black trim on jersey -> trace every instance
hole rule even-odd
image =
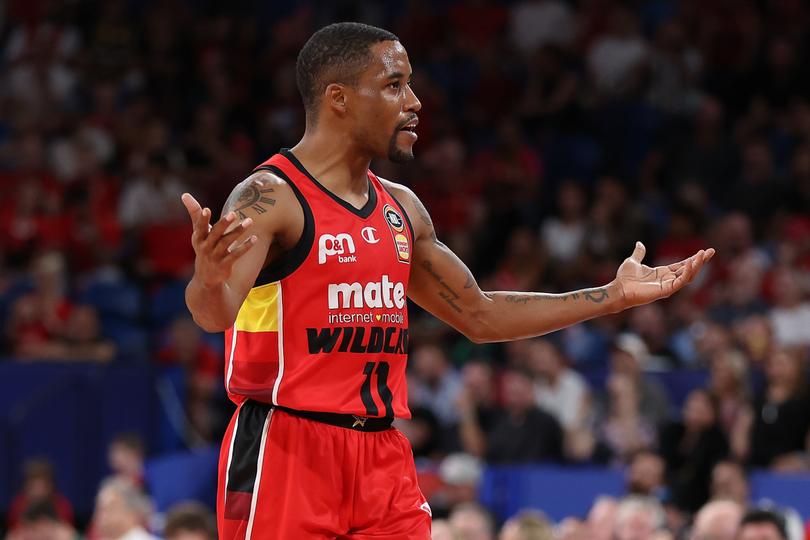
[[[364,219],[370,216],[376,207],[377,203],[377,194],[373,184],[368,178],[368,199],[365,205],[359,209],[339,197],[324,186],[315,178],[310,173],[292,153],[290,149],[281,149],[280,154],[287,158],[296,168],[306,176],[319,188],[336,202],[355,215]]]
[[[256,279],[254,287],[278,281],[292,274],[306,259],[314,243],[315,231],[314,219],[311,208],[298,188],[282,170],[272,165],[263,165],[253,171],[266,170],[278,176],[290,186],[301,205],[304,215],[304,227],[300,238],[296,244],[280,258],[261,270]]]
[[[414,243],[416,239],[413,227],[407,212],[394,194],[378,179],[382,187],[389,195],[394,201],[400,210],[408,226],[411,236],[412,243],[413,241]]]
[[[240,408],[238,415],[238,422],[232,445],[231,453],[232,457],[228,471],[227,492],[253,493],[255,483],[263,429],[272,406],[254,401],[248,399]]]

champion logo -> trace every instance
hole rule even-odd
[[[377,236],[377,232],[374,227],[366,226],[361,231],[361,235],[366,242],[370,244],[374,244],[378,243],[381,239]]]

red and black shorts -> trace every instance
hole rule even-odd
[[[324,415],[338,420],[330,424],[300,416],[313,413],[298,413],[247,400],[237,409],[225,435],[220,456],[217,513],[220,540],[377,539],[430,540],[430,509],[418,486],[411,448],[406,438],[395,427],[372,432],[378,419],[364,419],[343,415]]]

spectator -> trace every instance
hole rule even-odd
[[[669,418],[669,405],[667,396],[661,385],[643,374],[650,357],[648,347],[641,338],[634,334],[626,333],[620,335],[615,339],[611,359],[611,373],[626,375],[640,398],[639,408],[645,420],[651,428],[655,428]]]
[[[743,516],[739,529],[737,540],[787,540],[789,539],[784,519],[776,513],[765,510],[751,510]]]
[[[810,302],[803,299],[804,295],[802,290],[798,271],[790,267],[783,267],[775,271],[773,286],[775,298],[775,304],[769,315],[774,334],[776,345],[783,347],[810,347],[810,335],[807,331],[810,326]]]
[[[465,540],[494,540],[495,530],[493,521],[491,517],[484,508],[475,503],[464,503],[456,507],[452,512],[448,520],[454,535]]]
[[[99,540],[158,540],[154,536],[148,533],[146,529],[153,511],[149,500],[136,485],[123,478],[110,478],[103,483],[97,496],[94,519],[94,529],[98,534]]]
[[[529,373],[515,368],[511,368],[504,373],[503,379],[504,413],[496,422],[487,436],[486,460],[490,463],[518,463],[548,461],[559,461],[562,457],[562,431],[555,418],[539,409],[535,404],[533,381]]]
[[[717,463],[712,470],[710,490],[711,500],[730,500],[745,508],[749,503],[750,489],[745,469],[740,463],[729,460],[724,460]]]
[[[447,520],[441,519],[433,519],[431,527],[431,540],[457,540],[456,535]]]
[[[217,533],[215,519],[211,511],[199,503],[189,502],[174,505],[167,513],[164,534],[165,540],[217,540]]]
[[[28,505],[21,516],[17,527],[13,529],[6,540],[81,540],[81,537],[73,527],[59,516],[51,501],[45,500],[39,500]]]
[[[642,450],[633,455],[630,459],[625,474],[625,490],[627,494],[658,498],[662,497],[662,491],[665,487],[665,481],[666,463],[660,454],[646,450]]]
[[[107,462],[114,477],[127,481],[138,487],[143,487],[145,481],[144,472],[145,450],[144,442],[138,434],[132,433],[122,433],[114,437],[108,448]]]
[[[528,349],[528,365],[536,377],[535,388],[536,404],[555,418],[565,431],[576,429],[589,417],[589,405],[587,384],[582,376],[570,368],[562,353],[554,343],[546,339],[539,338],[532,341]]]
[[[665,516],[664,511],[659,502],[654,499],[632,495],[620,501],[617,508],[614,529],[614,540],[643,540],[652,539],[655,533],[665,525]]]
[[[461,381],[459,375],[450,363],[443,349],[437,345],[424,345],[417,348],[412,352],[411,361],[414,377],[408,382],[413,386],[409,390],[412,404],[428,408],[434,413],[443,427],[454,426],[458,420],[458,414],[455,406],[461,386]]]
[[[639,89],[641,80],[642,70],[649,54],[649,48],[639,31],[639,23],[636,14],[628,7],[616,5],[610,14],[607,33],[595,42],[589,52],[587,59],[589,71],[598,95],[605,98],[626,97]]]
[[[453,507],[459,504],[475,502],[479,495],[478,489],[482,478],[484,465],[478,458],[464,453],[457,453],[446,456],[440,463],[438,472],[442,485],[429,499],[434,516],[448,515]]]
[[[685,511],[693,512],[699,509],[709,498],[709,487],[711,471],[716,463],[728,455],[728,442],[718,424],[717,403],[706,390],[697,389],[691,392],[687,398],[683,408],[681,421],[671,423],[662,430],[659,445],[667,465],[667,474],[675,505]]]
[[[690,540],[701,540],[710,538],[714,540],[736,540],[740,522],[743,515],[744,507],[735,502],[728,500],[711,501],[703,506],[696,515],[690,536]]]
[[[541,512],[533,511],[524,511],[506,521],[502,528],[498,540],[553,540],[554,536],[552,527],[548,520]]]
[[[9,529],[14,529],[20,522],[24,514],[35,504],[46,503],[46,507],[39,505],[32,520],[37,521],[46,514],[45,510],[52,511],[57,521],[71,525],[75,522],[73,508],[69,500],[57,490],[55,475],[52,464],[48,461],[43,459],[32,459],[25,463],[23,475],[24,477],[22,491],[16,495],[11,502],[7,519]]]
[[[493,430],[498,419],[502,417],[503,412],[495,400],[495,387],[492,366],[485,360],[474,360],[467,363],[462,370],[462,388],[459,394],[457,405],[460,417],[459,432],[462,447],[467,453],[477,456],[484,456],[486,444],[486,434]]]
[[[607,458],[622,463],[638,451],[651,448],[655,442],[656,431],[643,416],[641,401],[637,387],[628,375],[616,373],[610,376],[607,382],[608,403],[604,418],[600,421],[597,435],[601,444],[608,453]]]
[[[710,373],[709,390],[718,404],[718,423],[728,437],[732,438],[739,425],[742,414],[750,404],[749,391],[747,384],[748,375],[747,360],[743,354],[736,350],[729,348],[723,348],[712,355],[710,361]]]
[[[583,537],[592,540],[612,540],[616,519],[617,510],[619,505],[618,501],[611,497],[603,496],[598,498],[593,504],[587,516],[587,520],[583,527],[585,530]]]
[[[767,384],[764,390],[754,401],[749,443],[751,448],[747,454],[751,465],[762,467],[771,467],[787,470],[793,470],[804,467],[802,454],[806,451],[807,437],[810,426],[810,405],[808,407],[807,384],[803,359],[799,351],[784,349],[774,349],[769,356],[766,367]]]

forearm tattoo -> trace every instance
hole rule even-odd
[[[578,292],[567,293],[563,295],[523,294],[513,294],[505,296],[505,301],[509,303],[521,304],[525,304],[531,301],[545,301],[566,302],[570,299],[575,302],[581,298],[585,301],[599,304],[609,298],[609,296],[606,288],[597,288],[595,289],[589,289]]]

